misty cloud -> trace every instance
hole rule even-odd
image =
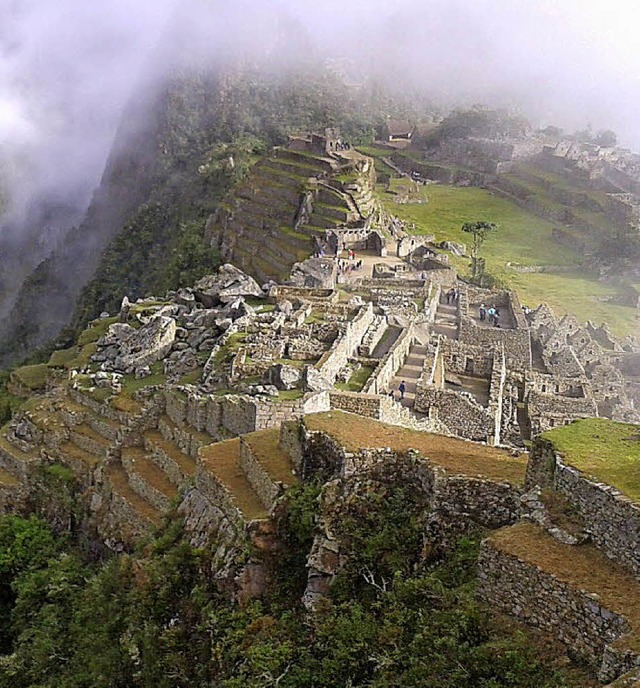
[[[34,202],[41,198],[72,205],[80,217],[101,174],[122,111],[165,24],[169,3],[157,0],[152,3],[132,3],[125,0],[90,2],[79,0],[0,0],[0,154],[3,175],[8,175],[11,188],[11,214],[16,221],[30,210]]]
[[[123,109],[134,89],[142,89],[162,70],[221,57],[232,52],[262,58],[275,48],[288,48],[287,60],[291,65],[303,56],[295,53],[312,44],[323,54],[334,52],[354,60],[360,70],[399,85],[405,80],[446,105],[479,102],[519,107],[541,124],[556,123],[570,130],[592,123],[594,128],[613,127],[624,142],[640,145],[640,126],[636,120],[640,83],[635,69],[639,52],[634,33],[640,11],[630,2],[530,0],[323,0],[313,3],[296,0],[179,1],[174,0],[0,0],[0,164],[3,176],[10,176],[13,218],[19,221],[40,200],[66,204],[74,210],[68,220],[79,220],[100,177]]]

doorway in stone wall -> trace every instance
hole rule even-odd
[[[474,362],[473,358],[466,358],[465,369],[465,374],[469,375],[473,375],[474,373]]]

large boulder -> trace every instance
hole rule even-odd
[[[303,382],[305,391],[316,392],[326,391],[332,389],[333,385],[315,368],[312,366],[308,366],[304,369],[303,378]]]
[[[301,375],[301,371],[295,367],[284,364],[276,364],[269,369],[269,382],[280,390],[290,390],[296,388],[299,382]]]
[[[194,287],[195,299],[207,308],[213,308],[217,306],[235,301],[240,297],[263,297],[264,295],[261,288],[253,278],[231,264],[223,264],[217,274],[207,276],[198,281]]]
[[[112,369],[133,372],[137,369],[142,368],[162,359],[170,352],[176,339],[176,321],[172,318],[164,316],[155,316],[150,319],[148,323],[138,329],[122,323],[115,323],[110,326],[108,332],[98,343],[100,350],[117,352],[113,359],[105,361],[103,365],[106,369]]]

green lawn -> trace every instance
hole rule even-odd
[[[370,377],[374,370],[372,367],[366,366],[361,366],[358,370],[354,372],[346,383],[340,383],[336,384],[336,388],[343,391],[354,392],[360,392]]]
[[[550,222],[539,218],[502,197],[477,187],[460,187],[429,185],[421,188],[420,192],[427,203],[395,204],[391,196],[379,188],[379,196],[388,210],[407,222],[416,224],[416,234],[434,234],[437,241],[452,240],[470,245],[470,237],[461,231],[462,223],[483,220],[498,223],[498,230],[488,238],[481,251],[481,255],[486,258],[487,270],[510,288],[517,290],[523,303],[533,308],[543,301],[548,303],[558,316],[571,312],[582,321],[592,320],[596,323],[607,322],[614,333],[621,336],[632,333],[635,327],[636,309],[612,305],[602,301],[615,294],[615,290],[582,273],[579,267],[581,256],[553,241],[551,237],[553,226]],[[576,267],[568,273],[518,273],[506,264]],[[452,263],[462,275],[469,274],[469,259],[451,257]],[[393,185],[400,183],[394,179]]]
[[[550,440],[569,465],[573,466],[587,475],[614,487],[635,501],[640,502],[640,426],[615,422],[605,419],[594,418],[577,421],[567,426],[549,431],[543,436]]]

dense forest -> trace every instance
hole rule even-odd
[[[0,685],[17,688],[254,687],[316,688],[342,686],[453,688],[555,688],[585,685],[579,673],[569,671],[559,650],[502,618],[497,619],[474,601],[475,562],[480,534],[463,540],[443,558],[425,546],[419,517],[421,506],[401,487],[359,495],[342,522],[340,537],[349,545],[348,565],[334,582],[330,596],[311,613],[299,603],[306,579],[305,561],[312,539],[319,486],[308,485],[291,489],[279,524],[281,548],[267,557],[270,584],[265,598],[236,604],[211,577],[212,551],[194,550],[183,538],[180,520],[170,517],[155,539],[141,545],[138,551],[101,558],[66,532],[60,519],[57,535],[39,518],[2,517],[0,526]]]

